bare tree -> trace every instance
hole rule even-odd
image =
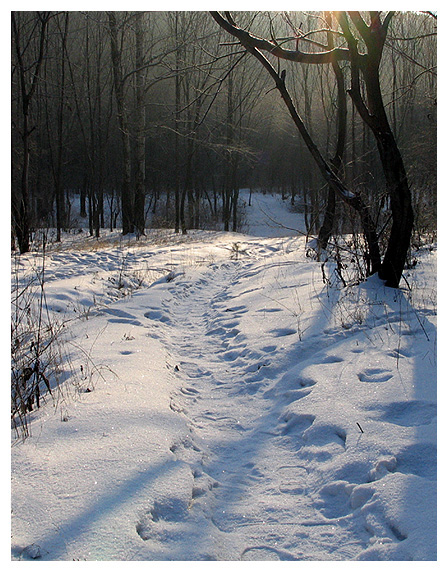
[[[122,51],[121,46],[123,30],[119,28],[115,12],[107,12],[110,32],[112,65],[113,65],[114,89],[116,99],[118,124],[121,133],[122,143],[122,166],[123,164],[121,199],[122,213],[122,232],[124,235],[134,232],[133,205],[131,190],[131,155],[130,132],[126,107],[125,102],[125,78],[123,72]]]
[[[323,157],[297,111],[285,83],[284,73],[279,74],[266,57],[262,54],[261,50],[265,50],[275,55],[296,61],[307,61],[316,63],[330,63],[333,56],[337,52],[333,50],[317,54],[304,53],[297,50],[287,50],[281,47],[275,42],[271,42],[253,35],[247,31],[238,27],[230,14],[226,12],[226,18],[217,12],[210,13],[220,26],[239,39],[241,43],[253,56],[257,58],[274,80],[277,88],[281,95],[294,122],[328,185],[348,204],[357,211],[361,219],[365,237],[368,243],[371,273],[377,272],[380,266],[380,256],[376,229],[368,208],[359,194],[352,193],[341,181]],[[341,54],[345,57],[344,50],[341,50]]]
[[[379,271],[379,275],[390,287],[398,287],[408,253],[413,223],[413,214],[410,190],[401,154],[387,117],[380,85],[380,64],[390,23],[395,13],[391,11],[386,13],[371,11],[368,15],[368,23],[363,15],[357,11],[343,12],[335,13],[347,45],[333,48],[319,44],[319,51],[303,52],[298,45],[293,50],[281,46],[275,38],[269,40],[255,35],[237,25],[230,13],[226,12],[224,17],[218,12],[211,12],[212,16],[221,27],[238,39],[243,46],[262,63],[273,79],[294,121],[328,184],[342,199],[359,213],[368,244],[372,274]],[[351,85],[349,93],[362,120],[371,129],[376,141],[387,186],[392,215],[392,226],[383,261],[380,256],[375,228],[367,206],[358,193],[353,193],[347,189],[321,155],[304,125],[281,78],[263,53],[268,53],[284,60],[313,64],[320,64],[344,61],[350,62],[351,76]],[[361,92],[360,75],[364,79],[366,99]],[[361,52],[358,46],[360,41],[365,50]]]
[[[12,200],[14,226],[20,253],[27,253],[30,248],[30,230],[31,225],[30,214],[29,179],[30,157],[31,153],[30,138],[36,126],[31,126],[31,107],[41,75],[42,63],[44,58],[48,24],[51,17],[51,12],[20,13],[12,12],[12,36],[16,58],[14,63],[13,72],[18,74],[21,111],[21,127],[16,126],[20,132],[23,146],[22,153],[21,178],[20,189],[14,189]]]
[[[144,57],[144,26],[143,24],[144,12],[135,12],[135,70],[136,112],[135,143],[136,148],[135,153],[136,157],[135,168],[135,190],[134,213],[134,221],[136,230],[139,235],[145,235],[145,139],[146,135],[145,106],[144,98],[145,94]]]
[[[347,124],[347,100],[345,86],[344,75],[339,63],[337,60],[333,60],[331,64],[336,80],[337,108],[337,136],[336,147],[334,155],[330,161],[332,168],[337,176],[342,177],[342,170],[345,148]],[[323,222],[319,230],[318,240],[321,249],[326,249],[332,233],[335,219],[336,199],[336,194],[334,189],[331,185],[328,190],[327,202]],[[327,35],[327,46],[331,51],[334,47],[334,41],[332,27],[332,14],[326,11],[325,16],[328,28]]]

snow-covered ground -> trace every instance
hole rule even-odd
[[[289,212],[286,203],[275,197],[256,195],[246,210],[248,234],[196,231],[180,237],[169,231],[151,231],[145,239],[130,241],[110,232],[98,242],[81,233],[67,237],[61,245],[49,246],[45,259],[46,303],[54,319],[66,323],[63,347],[66,379],[60,393],[30,415],[31,436],[12,447],[12,560],[315,560],[436,560],[436,249],[425,248],[416,254],[418,265],[407,273],[400,291],[385,288],[375,276],[359,285],[342,288],[324,282],[320,264],[306,257],[305,238],[284,227],[303,229],[301,215]],[[31,253],[12,263],[20,283],[40,268],[40,258]],[[327,263],[324,275],[334,277],[334,268]]]

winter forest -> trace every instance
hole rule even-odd
[[[11,16],[11,559],[20,560],[282,561],[397,560],[436,561],[436,466],[437,12],[283,11],[210,12],[200,11],[12,11]]]

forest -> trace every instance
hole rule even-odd
[[[79,196],[82,216],[92,236],[100,237],[101,229],[121,227],[123,233],[143,234],[148,222],[184,233],[191,228],[239,229],[238,194],[242,187],[283,194],[305,218],[308,235],[318,236],[322,249],[334,233],[363,231],[366,241],[366,274],[379,270],[390,285],[398,285],[411,240],[436,228],[436,13],[426,12],[379,13],[265,12],[214,13],[200,12],[12,12],[12,245],[22,253],[29,251],[36,228],[56,228],[56,233],[82,225],[71,216],[72,197]]]
[[[11,559],[15,561],[317,561],[420,561],[437,564],[437,13],[380,11],[208,11],[17,11],[11,13]]]

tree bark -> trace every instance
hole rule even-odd
[[[119,128],[121,133],[122,145],[122,158],[123,168],[121,194],[122,226],[122,233],[126,235],[134,232],[133,215],[133,202],[131,194],[131,149],[129,128],[125,109],[124,86],[124,81],[122,75],[122,69],[121,54],[118,43],[118,31],[116,17],[114,12],[108,12],[108,16],[111,42],[111,50],[115,93],[117,108],[117,115]]]
[[[351,65],[352,73],[352,83],[349,93],[363,121],[371,130],[375,138],[386,182],[387,192],[389,196],[392,215],[392,225],[387,247],[379,273],[380,278],[385,281],[387,286],[397,288],[403,272],[409,250],[414,218],[411,195],[402,157],[389,123],[383,101],[380,83],[379,68],[388,27],[394,12],[389,12],[382,23],[378,12],[371,12],[371,22],[368,26],[358,12],[349,12],[350,16],[367,47],[367,59],[360,58],[357,49],[357,43],[351,32],[346,16],[343,12],[339,17],[339,22],[346,38],[352,55]],[[363,75],[366,84],[367,104],[363,100],[359,83],[359,70]]]
[[[345,148],[347,115],[347,100],[345,88],[344,76],[338,61],[334,60],[331,63],[336,80],[337,92],[337,102],[338,106],[337,113],[337,141],[335,153],[330,162],[334,172],[339,177],[341,177],[341,173]],[[330,238],[333,232],[333,228],[336,214],[336,194],[333,188],[329,187],[326,207],[323,222],[320,228],[318,238],[319,246],[322,250],[326,249]],[[329,48],[333,49],[334,45],[332,33],[328,31],[327,42]],[[328,12],[326,17],[329,28],[331,28],[332,22],[331,14]]]
[[[62,34],[62,52],[61,65],[60,82],[59,105],[57,121],[57,154],[54,174],[56,205],[56,241],[61,242],[61,231],[67,224],[66,213],[65,196],[62,179],[62,170],[64,151],[64,138],[63,134],[64,124],[65,92],[65,56],[69,22],[69,13],[66,11],[64,27]]]
[[[144,87],[144,73],[143,69],[144,61],[144,45],[143,12],[136,12],[135,31],[135,38],[136,42],[135,57],[136,72],[135,76],[136,84],[136,159],[135,185],[134,222],[138,235],[145,235],[145,122]]]

